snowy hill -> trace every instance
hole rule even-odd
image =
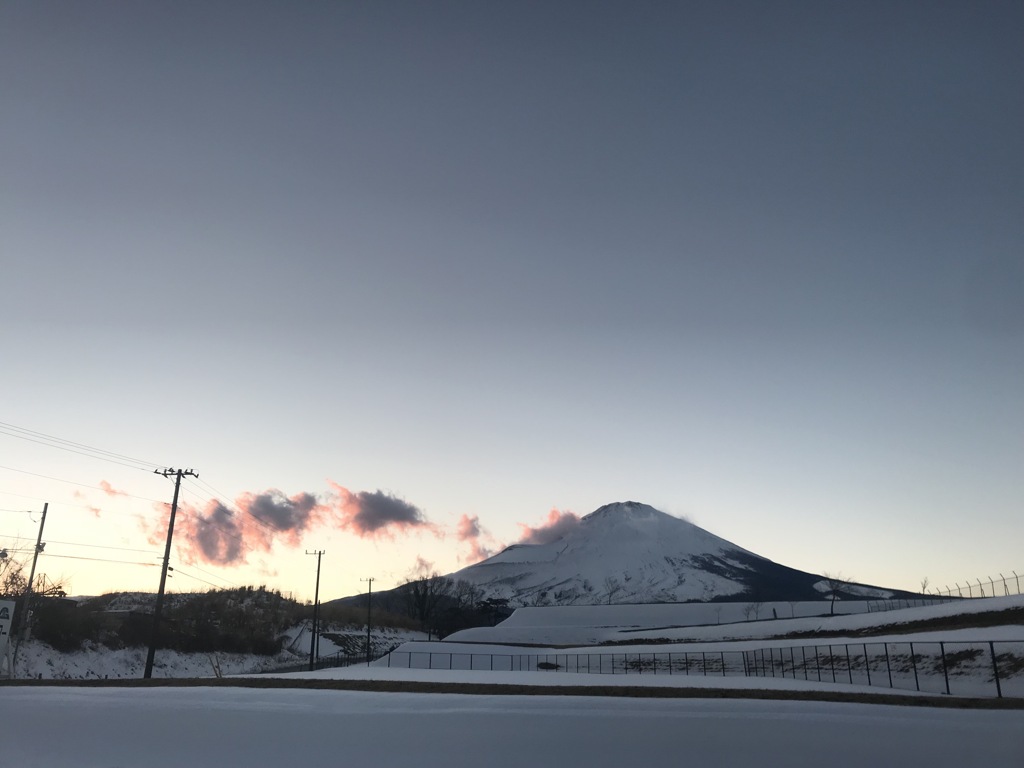
[[[582,519],[577,527],[551,543],[514,545],[488,559],[450,575],[454,579],[466,581],[480,588],[486,597],[506,599],[513,605],[544,605],[708,601],[728,598],[756,600],[821,600],[823,596],[822,577],[782,566],[740,547],[686,521],[671,516],[643,503],[628,501],[603,506]],[[897,593],[875,587],[849,584],[839,591],[842,596],[889,598]]]

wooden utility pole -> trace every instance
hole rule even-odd
[[[46,502],[43,509],[29,577],[25,590],[22,611],[22,629],[14,644],[13,655],[10,661],[10,675],[14,677],[14,668],[21,642],[29,639],[33,588],[38,559],[45,546],[42,540],[48,508],[48,502]]]
[[[311,552],[307,550],[305,555],[313,555],[317,556],[317,565],[315,594],[313,610],[312,631],[310,646],[310,655],[309,670],[314,672],[319,649],[319,598],[318,600],[321,560],[321,558],[325,551],[315,551]]]
[[[372,577],[360,580],[368,582],[367,613],[367,627],[366,654],[367,666],[369,666],[371,659],[371,612],[372,584],[375,578]]]
[[[157,644],[159,639],[159,630],[171,549],[174,525],[178,502],[181,480],[183,476],[198,477],[200,476],[192,470],[167,469],[163,470],[155,470],[154,473],[163,475],[164,477],[175,476],[175,486],[168,527],[165,551],[160,583],[155,605],[151,638],[148,651],[144,675],[145,679],[151,679]]]
[[[34,579],[39,555],[46,546],[42,543],[42,539],[48,508],[48,501],[44,506],[41,520],[29,578],[26,589],[26,597],[30,599],[33,589]],[[27,598],[25,607],[27,619],[28,603]]]

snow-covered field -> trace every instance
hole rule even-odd
[[[759,607],[761,620],[743,621],[743,613],[749,603],[728,603],[542,607],[520,608],[508,619],[495,627],[479,627],[460,631],[449,636],[446,641],[547,645],[591,645],[599,643],[639,641],[655,639],[688,642],[757,639],[793,633],[850,632],[874,627],[1024,607],[1024,595],[966,600],[867,614],[867,602],[836,603],[836,616],[820,615],[829,611],[828,604],[820,602],[788,603],[766,603]],[[773,621],[773,609],[779,618]],[[1016,639],[1024,639],[1023,631]]]
[[[590,768],[670,765],[857,768],[895,766],[1019,768],[1024,756],[1024,730],[1020,711],[983,711],[811,702],[691,699],[687,700],[374,693],[341,691],[228,689],[224,688],[148,689],[4,688],[0,697],[0,738],[4,764],[51,768],[216,766],[220,768],[292,765],[316,766],[363,765],[387,768],[532,766],[583,766]]]
[[[358,764],[399,768],[406,766],[559,766],[698,765],[857,768],[887,766],[1018,768],[1024,764],[1024,715],[1021,710],[985,710],[785,700],[397,693],[293,689],[4,687],[0,689],[0,746],[3,763],[44,768],[118,766],[330,766]],[[370,666],[275,675],[295,679],[365,680],[546,686],[634,686],[787,693],[817,691],[907,695],[855,684],[744,676],[562,674],[557,671],[507,672],[389,668],[385,659]],[[544,651],[491,643],[412,641],[397,652],[479,653]],[[912,620],[953,608],[937,606],[878,615],[837,617],[828,623],[849,622],[851,634],[865,622]],[[666,647],[699,652],[700,647],[723,647],[723,632],[737,629],[726,626],[695,629],[719,631],[701,643],[669,643]],[[176,676],[213,675],[198,658],[176,666],[172,654],[161,654]],[[628,625],[613,610],[602,613],[608,629],[643,638],[645,627]],[[956,631],[995,637],[1024,638],[1020,625]],[[767,642],[755,635],[730,646],[766,647]],[[800,618],[753,624],[763,633],[769,624],[822,621]],[[976,601],[960,604],[960,611],[986,608]],[[636,652],[651,653],[651,645],[636,645]],[[665,627],[645,628],[659,638]],[[634,652],[629,646],[613,649],[619,654]],[[234,671],[220,659],[221,673]],[[580,646],[581,653],[605,650]],[[563,616],[561,629],[573,629]]]
[[[1022,595],[959,602],[859,615],[812,617],[708,626],[665,626],[664,621],[687,617],[690,605],[523,608],[497,627],[464,630],[442,641],[405,643],[377,665],[418,669],[541,671],[570,678],[661,677],[661,685],[685,685],[688,678],[707,675],[714,678],[789,678],[800,686],[827,683],[830,687],[873,686],[874,690],[894,689],[963,696],[1024,698],[1024,627],[1007,617],[1004,625],[909,632],[906,623],[925,621],[944,621],[973,614],[1006,611],[1024,606]],[[616,644],[596,646],[596,637]],[[578,645],[560,643],[583,639]],[[870,629],[870,638],[857,634]]]
[[[80,651],[63,653],[42,642],[31,640],[20,645],[15,666],[15,677],[19,679],[38,678],[47,680],[100,679],[123,679],[142,678],[148,649],[142,647],[111,649],[99,644],[86,643]],[[153,672],[154,678],[196,678],[257,673],[305,663],[309,658],[310,631],[306,625],[293,627],[286,635],[283,650],[274,656],[234,653],[186,653],[170,650],[159,650],[156,655]],[[425,633],[411,630],[381,627],[373,629],[372,642],[379,653],[405,642],[425,638]],[[330,626],[324,632],[357,638],[359,649],[363,647],[366,629],[358,626]],[[348,650],[336,645],[326,636],[320,639],[320,658]]]

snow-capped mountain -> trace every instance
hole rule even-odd
[[[478,587],[486,597],[507,599],[511,605],[555,605],[617,603],[705,601],[733,598],[737,600],[822,600],[821,576],[788,568],[748,551],[693,524],[637,502],[627,501],[605,505],[583,518],[578,526],[552,543],[513,545],[488,559],[451,574],[451,578],[468,582]],[[858,596],[889,597],[893,592],[856,584]]]

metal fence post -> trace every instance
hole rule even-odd
[[[892,688],[893,686],[892,677],[892,673],[889,654],[888,649],[888,642],[884,643],[884,649],[889,682],[889,687]]]
[[[870,663],[867,650],[866,643],[864,643],[863,646],[865,664],[867,679],[868,686],[872,686],[870,667]]]
[[[942,659],[942,663],[944,676],[945,680],[946,694],[949,695],[950,691],[948,671],[944,649],[944,642],[940,642],[940,652]]]
[[[913,642],[910,642],[910,656],[914,673],[915,683],[915,687],[917,691],[920,691],[920,687],[916,659]]]
[[[851,685],[853,683],[852,676],[852,668],[850,655],[849,644],[846,644],[845,649],[848,668],[849,681]]]
[[[998,698],[1002,698],[1001,684],[999,674],[997,659],[994,648],[994,644],[991,640],[989,644],[993,667],[994,679],[996,684],[997,694]]]

